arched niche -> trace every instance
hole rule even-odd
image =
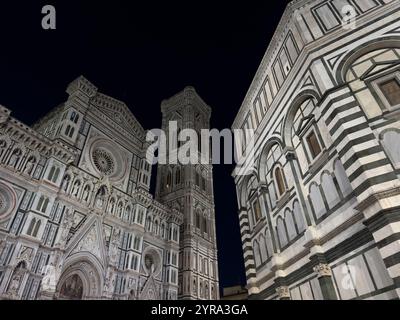
[[[94,257],[90,257],[90,255],[77,254],[73,259],[69,260],[67,259],[57,286],[57,298],[63,300],[96,300],[101,299],[103,287],[103,274],[102,269],[98,261]]]

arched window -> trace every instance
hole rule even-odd
[[[338,193],[337,189],[332,176],[329,173],[325,172],[322,175],[321,179],[322,183],[322,188],[324,192],[328,205],[330,209],[334,208],[340,201],[340,197]]]
[[[32,234],[33,237],[37,237],[41,224],[41,220],[39,220],[37,221]]]
[[[258,267],[262,264],[260,248],[258,242],[255,240],[253,244],[253,248],[254,254],[255,263],[256,267]]]
[[[196,171],[195,176],[195,182],[196,186],[199,186],[200,188],[200,173]]]
[[[260,204],[258,198],[253,202],[252,206],[253,208],[253,212],[255,223],[257,223],[262,218],[262,214]]]
[[[327,212],[326,208],[319,186],[315,183],[311,185],[310,190],[310,199],[312,208],[317,219],[321,217]]]
[[[70,136],[71,128],[71,127],[69,124],[66,128],[65,133],[66,136]]]
[[[266,246],[266,243],[264,235],[261,234],[259,240],[260,249],[261,255],[261,261],[263,261],[263,262],[267,260],[269,256],[268,254],[268,250]]]
[[[272,241],[271,234],[269,230],[270,229],[266,229],[265,233],[266,249],[267,249],[268,257],[270,257],[272,256],[274,251],[273,250],[273,246]]]
[[[288,236],[288,240],[290,241],[297,237],[297,232],[293,218],[292,213],[288,208],[285,212],[285,222],[287,230]]]
[[[56,183],[60,174],[60,168],[57,167],[54,173],[53,178],[51,181],[54,183]]]
[[[39,199],[38,203],[37,204],[36,210],[41,212],[44,213],[48,210],[47,209],[49,203],[49,199],[45,197],[42,195]]]
[[[207,218],[205,217],[203,217],[202,230],[202,232],[207,234],[208,233],[208,229]]]
[[[306,225],[302,211],[300,207],[299,201],[296,200],[293,205],[293,212],[294,220],[297,226],[298,231],[300,234],[306,230]]]
[[[284,178],[283,172],[281,168],[279,166],[275,168],[274,172],[274,176],[277,188],[278,194],[280,197],[286,192],[286,188]]]
[[[30,222],[30,224],[28,228],[27,233],[28,235],[32,235],[33,230],[36,224],[36,219],[34,218],[32,218]]]
[[[52,166],[50,170],[47,178],[48,180],[53,182],[53,178],[55,173],[56,167],[54,166]]]
[[[344,197],[348,196],[352,191],[352,187],[348,178],[345,170],[341,161],[339,159],[335,161],[334,169],[335,175],[335,176],[339,185],[339,187]]]
[[[200,229],[201,225],[201,213],[198,211],[196,211],[196,224],[195,222],[196,228]]]
[[[288,243],[287,233],[286,232],[285,222],[280,216],[277,220],[277,230],[279,241],[280,247],[281,249],[285,247]]]

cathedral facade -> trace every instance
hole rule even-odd
[[[400,299],[400,152],[400,2],[396,0],[295,0],[289,4],[270,44],[232,127],[248,132],[243,141],[244,157],[254,151],[255,159],[245,167],[238,167],[234,174],[239,206],[239,215],[249,296],[253,299],[282,299],[305,300],[336,299]]]
[[[124,103],[99,92],[95,86],[82,76],[67,86],[68,99],[32,127],[27,126],[11,116],[10,110],[0,105],[0,299],[119,299],[142,300],[217,299],[219,295],[212,182],[212,169],[183,166],[158,170],[156,199],[149,193],[152,167],[146,160],[147,147],[146,132]],[[176,97],[163,102],[163,113],[166,120],[171,116],[182,115],[185,120],[181,125],[194,126],[197,116],[202,118],[196,124],[208,126],[210,109],[192,88],[187,88]]]

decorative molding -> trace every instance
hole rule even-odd
[[[332,271],[329,265],[321,263],[319,264],[313,268],[314,272],[320,277],[323,277],[332,276]]]

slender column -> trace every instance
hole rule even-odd
[[[338,299],[332,279],[332,273],[331,269],[329,265],[325,263],[319,263],[318,265],[314,267],[314,273],[315,271],[318,275],[318,279],[324,300],[338,300]]]

